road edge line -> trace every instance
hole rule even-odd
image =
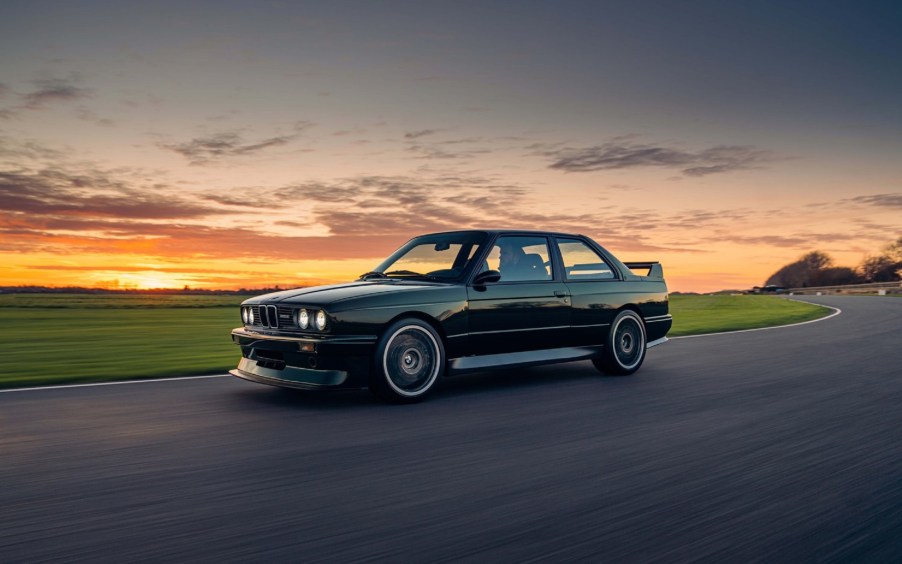
[[[0,389],[0,393],[22,392],[73,388],[90,387],[146,383],[163,382],[170,382],[184,380],[219,378],[230,376],[227,374],[216,374],[212,375],[188,376],[165,378],[141,379],[117,381],[88,383],[45,386],[40,386],[24,388],[20,388]]]

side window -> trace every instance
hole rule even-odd
[[[581,280],[599,280],[614,279],[615,275],[610,267],[598,253],[581,240],[558,239],[558,245],[562,258],[567,279],[576,281]]]
[[[548,245],[546,237],[510,236],[503,236],[497,240],[487,259],[490,269],[497,269],[501,274],[501,282],[514,281],[540,281],[553,279]]]

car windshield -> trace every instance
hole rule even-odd
[[[440,281],[451,281],[459,279],[466,273],[486,238],[486,234],[479,232],[460,232],[429,235],[415,238],[396,251],[373,271],[362,276],[364,278],[382,277],[395,278],[409,278],[430,279]]]

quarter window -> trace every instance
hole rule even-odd
[[[598,253],[584,242],[580,240],[558,239],[558,245],[562,258],[567,280],[603,280],[615,278],[613,270]]]

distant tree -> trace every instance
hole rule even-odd
[[[888,282],[900,280],[900,269],[902,269],[902,261],[898,262],[893,260],[887,255],[879,255],[866,258],[858,268],[863,278],[868,282]]]
[[[820,276],[823,271],[829,269],[833,263],[833,259],[828,255],[820,251],[813,251],[803,255],[800,259],[781,268],[766,281],[764,285],[773,285],[791,288],[795,288],[820,285]]]
[[[884,250],[884,255],[888,257],[902,267],[902,235],[894,242],[887,246]]]
[[[859,266],[858,270],[861,276],[868,282],[888,282],[902,280],[902,237],[899,237],[896,241],[886,246],[879,255],[866,257]]]
[[[812,251],[803,256],[800,260],[807,267],[810,272],[814,273],[832,266],[833,264],[833,259],[828,255],[820,251]]]
[[[848,267],[830,267],[817,271],[812,277],[810,286],[834,286],[863,283],[866,280],[853,269]]]

